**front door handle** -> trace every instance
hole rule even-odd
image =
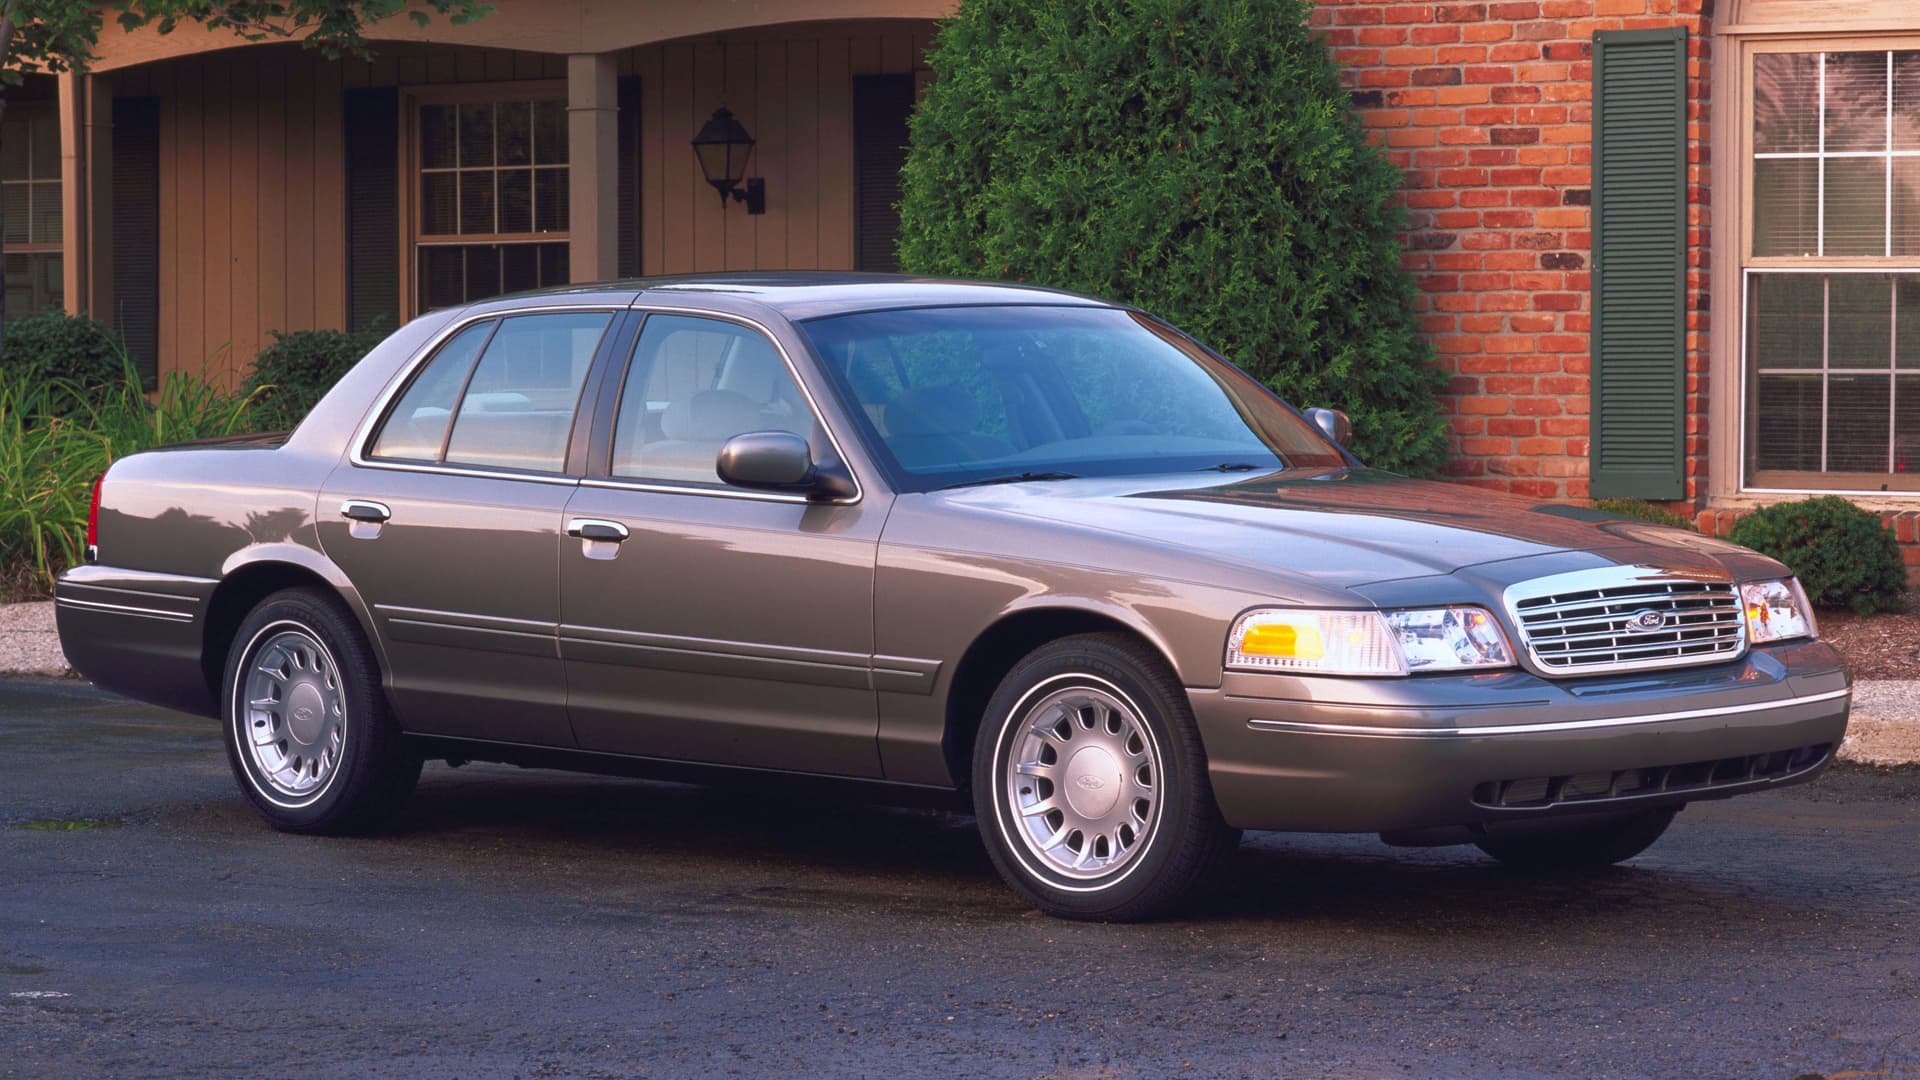
[[[341,515],[351,521],[378,524],[384,523],[391,518],[390,508],[385,504],[369,500],[345,500],[340,509]]]
[[[628,528],[618,522],[596,519],[571,519],[567,525],[567,535],[589,541],[619,543],[625,541],[630,535]]]

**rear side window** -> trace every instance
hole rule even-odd
[[[570,312],[521,316],[475,324],[448,341],[403,394],[375,440],[371,456],[381,459],[553,473],[564,469],[566,448],[586,371],[612,315],[606,312]]]
[[[444,460],[449,464],[558,473],[564,468],[566,447],[583,380],[600,338],[612,316],[607,312],[530,315],[506,319],[488,344],[472,376],[457,413]]]
[[[445,344],[404,393],[386,421],[374,445],[371,456],[382,459],[417,462],[438,462],[455,404],[481,350],[496,324],[490,321],[469,326]]]

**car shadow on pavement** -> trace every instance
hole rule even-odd
[[[531,868],[558,860],[612,876],[679,871],[737,891],[809,888],[884,904],[921,904],[936,896],[947,914],[970,909],[984,918],[1006,918],[1031,912],[998,881],[969,816],[940,810],[900,808],[851,797],[770,793],[747,786],[702,786],[577,776],[482,766],[431,772],[388,837],[410,848],[447,850],[467,843],[484,845],[492,861],[524,859]],[[1557,874],[1525,874],[1502,868],[1471,848],[1393,849],[1368,836],[1250,834],[1217,881],[1182,922],[1316,922],[1503,940],[1514,931],[1516,913],[1533,929],[1655,926],[1683,911],[1691,920],[1708,908],[1724,919],[1759,923],[1804,915],[1808,906],[1742,877],[1671,871],[1654,863]]]

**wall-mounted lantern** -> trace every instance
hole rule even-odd
[[[734,200],[746,203],[748,214],[765,214],[765,190],[763,178],[745,176],[755,143],[753,138],[726,107],[720,107],[691,141],[706,179],[719,193],[724,206],[730,194]],[[744,192],[739,188],[744,179]]]

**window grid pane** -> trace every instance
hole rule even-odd
[[[1881,488],[1877,477],[1920,470],[1920,266],[1890,270],[1864,261],[1890,257],[1920,259],[1920,49],[1756,54],[1753,69],[1753,203],[1748,212],[1754,257],[1861,258],[1858,267],[1801,271],[1747,269],[1743,274],[1747,481],[1762,471],[1761,486],[1800,488]]]
[[[1749,270],[1747,274],[1746,362],[1749,370],[1748,464],[1751,470],[1820,473],[1881,474],[1902,471],[1919,455],[1920,377],[1910,373],[1920,366],[1920,273],[1779,273]]]
[[[30,105],[11,110],[0,131],[0,212],[4,212],[4,228],[0,230],[0,244],[16,248],[27,245],[54,247],[63,241],[63,203],[61,192],[58,128],[50,111]],[[16,263],[12,273],[25,280],[44,274],[45,259]],[[35,285],[33,305],[44,303],[45,289]]]
[[[418,166],[421,203],[416,226],[421,237],[491,236],[506,237],[564,234],[568,228],[568,169],[565,103],[554,100],[420,106]]]

